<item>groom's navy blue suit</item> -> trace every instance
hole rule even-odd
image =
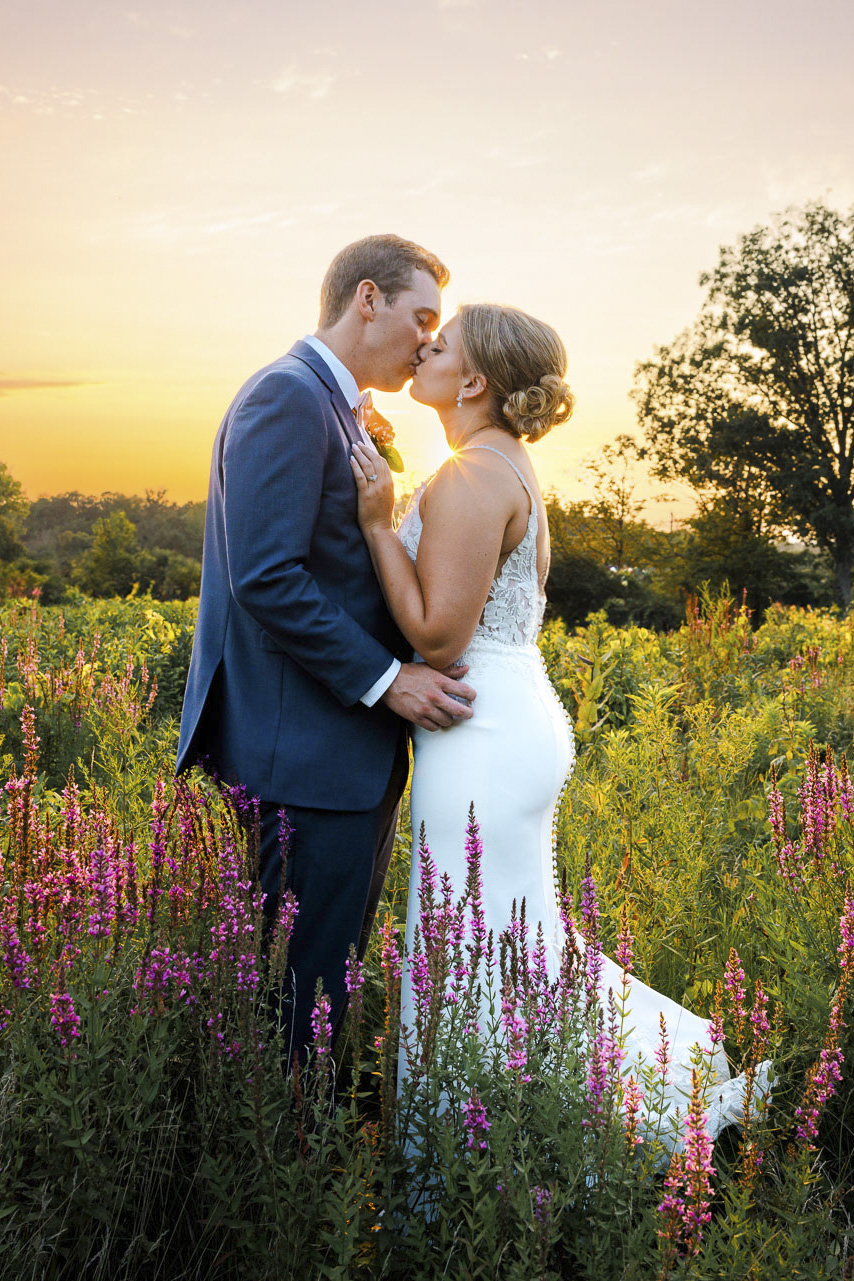
[[[178,773],[202,759],[225,780],[240,783],[263,800],[260,880],[273,910],[279,892],[276,810],[284,806],[294,829],[286,876],[301,906],[290,952],[296,978],[293,1047],[301,1051],[308,1037],[315,979],[320,976],[338,1014],[344,1003],[344,962],[351,942],[364,947],[390,854],[398,802],[408,769],[406,726],[382,703],[367,708],[359,699],[388,671],[394,657],[406,660],[412,656],[388,613],[357,520],[356,492],[349,461],[350,446],[359,437],[352,411],[326,363],[310,345],[299,341],[289,353],[250,378],[231,404],[214,443],[207,511],[199,612],[183,710],[177,766]]]

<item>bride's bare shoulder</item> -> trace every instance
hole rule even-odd
[[[442,464],[427,489],[426,495],[432,490],[436,493],[482,493],[490,495],[493,499],[503,491],[511,495],[515,489],[513,472],[495,450],[478,447],[464,449],[454,453]]]

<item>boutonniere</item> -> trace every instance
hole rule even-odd
[[[392,425],[373,405],[372,400],[368,399],[364,407],[363,426],[379,453],[386,461],[390,469],[395,472],[400,473],[404,472],[404,464],[400,454],[393,444],[395,434]]]

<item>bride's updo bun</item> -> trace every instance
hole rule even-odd
[[[553,427],[569,419],[574,405],[574,396],[564,380],[567,358],[563,343],[553,328],[519,310],[492,304],[469,304],[459,308],[463,354],[467,370],[484,376],[491,399],[495,425],[520,438],[536,442]]]

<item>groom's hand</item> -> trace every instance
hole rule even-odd
[[[448,727],[456,721],[470,718],[473,714],[471,704],[476,696],[475,690],[461,681],[468,670],[466,665],[451,666],[441,671],[435,670],[423,663],[408,663],[402,665],[396,677],[382,697],[382,701],[399,716],[429,731]]]

